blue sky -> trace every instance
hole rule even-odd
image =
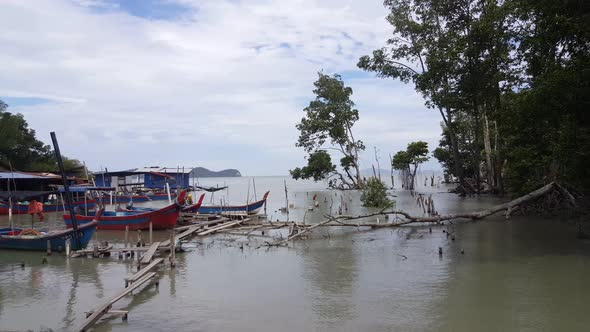
[[[440,120],[437,113],[425,108],[422,98],[408,85],[378,78],[356,68],[358,58],[383,45],[392,32],[384,18],[387,13],[379,0],[301,0],[297,1],[263,0],[145,0],[62,0],[33,2],[16,0],[0,1],[0,61],[4,64],[0,82],[0,98],[10,105],[10,111],[23,113],[42,141],[49,142],[49,131],[57,131],[63,154],[85,161],[93,170],[106,166],[113,170],[147,165],[202,166],[213,169],[236,168],[248,175],[281,175],[304,163],[304,152],[294,146],[298,133],[295,126],[303,115],[303,109],[313,97],[312,88],[318,72],[339,73],[354,92],[352,97],[360,111],[360,119],[354,130],[367,146],[360,166],[370,168],[374,160],[373,145],[378,148],[383,165],[389,154],[404,148],[409,141],[425,140],[434,148],[440,136]],[[439,168],[438,164],[431,162],[425,168]]]

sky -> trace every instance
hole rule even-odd
[[[381,168],[388,168],[389,154],[405,148],[410,141],[425,140],[431,149],[437,146],[441,134],[439,113],[425,107],[423,98],[409,85],[389,79],[382,79],[356,68],[357,58],[385,45],[393,30],[384,19],[387,13],[380,0],[67,0],[44,1],[0,0],[0,98],[8,104],[10,113],[22,113],[41,141],[51,143],[49,132],[56,131],[63,155],[84,161],[91,170],[117,170],[148,166],[200,166],[215,170],[235,167],[245,175],[285,175],[291,169],[305,164],[305,152],[294,145],[299,134],[295,126],[304,114],[303,110],[314,97],[312,90],[319,70],[329,75],[338,73],[354,92],[352,97],[361,115],[353,130],[368,148],[361,156],[361,168],[370,168],[374,161],[374,147],[379,153]],[[439,169],[439,164],[431,160],[423,168]]]

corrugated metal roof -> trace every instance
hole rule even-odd
[[[45,180],[51,179],[55,179],[55,176],[49,176],[33,174],[20,172],[4,172],[0,171],[0,179],[47,179]]]
[[[144,168],[139,168],[134,171],[141,172],[148,172],[167,173],[176,173],[181,174],[183,173],[183,169],[181,166],[180,168],[174,167],[142,167]],[[187,174],[191,172],[192,168],[190,167],[185,167],[184,169],[184,173]]]
[[[125,176],[137,174],[153,173],[172,174],[188,174],[192,171],[193,167],[184,167],[184,173],[182,167],[178,168],[174,167],[163,167],[156,166],[152,167],[146,167],[133,169],[122,171],[110,171],[106,173],[115,176]],[[94,174],[102,174],[105,172],[96,172]]]

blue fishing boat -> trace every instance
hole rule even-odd
[[[98,221],[94,220],[79,227],[76,231],[72,229],[62,230],[58,231],[42,232],[33,229],[13,228],[4,228],[0,229],[0,249],[36,250],[47,250],[49,240],[52,249],[56,250],[60,247],[65,250],[66,246],[66,241],[70,240],[71,250],[80,250],[86,247],[98,225]],[[80,240],[76,242],[76,236]]]
[[[269,192],[267,191],[261,200],[251,203],[244,205],[201,205],[198,209],[198,213],[203,214],[220,214],[226,212],[240,213],[253,214],[257,214],[260,210],[266,203]]]
[[[150,198],[149,199],[153,201],[160,200],[168,200],[168,194],[166,193],[159,192],[155,193],[149,194],[146,196]],[[174,199],[176,197],[176,193],[171,193],[170,195],[171,199]]]
[[[77,201],[72,203],[73,207],[78,207],[82,209],[93,209],[96,205],[96,200],[86,200],[84,201]],[[12,205],[11,209],[13,214],[28,214],[28,203],[17,203]],[[43,212],[57,212],[64,211],[64,204],[54,203],[56,204],[51,204],[43,204]],[[0,215],[4,215],[9,214],[10,204],[7,202],[0,201]]]

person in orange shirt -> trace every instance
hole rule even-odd
[[[37,200],[32,199],[29,204],[28,209],[28,214],[30,214],[32,218],[32,224],[34,220],[34,215],[37,214],[42,222],[44,219],[43,208],[43,204],[40,202],[35,201]]]

